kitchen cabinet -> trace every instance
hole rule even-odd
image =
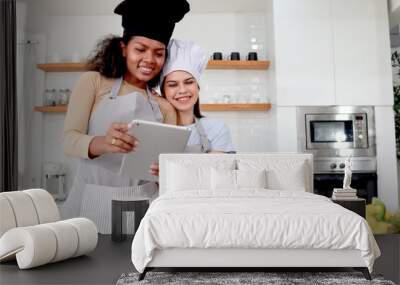
[[[391,62],[389,26],[388,18],[387,1],[365,0],[332,0],[332,6],[334,49],[336,105],[393,105],[392,77]]]
[[[274,20],[276,57],[275,61],[277,86],[277,105],[284,106],[319,105],[393,105],[393,100],[391,78],[389,27],[386,1],[366,0],[274,0]]]
[[[331,14],[330,0],[275,0],[273,9],[275,41],[275,59],[277,90],[277,105],[284,106],[309,105],[334,105],[334,98],[333,44],[331,33],[331,24],[330,20]]]

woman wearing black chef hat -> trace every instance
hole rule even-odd
[[[69,105],[64,128],[64,151],[68,154],[80,158],[74,183],[69,196],[62,209],[62,213],[65,217],[82,216],[92,219],[96,224],[100,233],[111,233],[111,199],[128,199],[134,197],[153,197],[156,193],[157,189],[154,183],[144,183],[119,176],[117,172],[121,164],[123,154],[133,151],[140,146],[135,138],[127,133],[128,123],[133,119],[139,119],[169,123],[177,123],[174,109],[164,99],[152,95],[151,89],[158,84],[159,76],[166,57],[166,48],[175,26],[190,9],[186,0],[148,0],[144,1],[124,0],[113,11],[122,17],[123,37],[109,37],[101,42],[88,63],[90,71],[83,74],[75,86]]]

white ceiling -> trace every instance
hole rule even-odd
[[[39,10],[47,15],[57,16],[59,15],[66,16],[77,15],[75,16],[90,15],[105,15],[112,14],[112,12],[115,7],[121,0],[16,0],[20,2],[28,2],[30,7],[35,10]],[[191,13],[206,13],[229,12],[261,12],[266,11],[267,1],[265,0],[188,0],[191,6]]]

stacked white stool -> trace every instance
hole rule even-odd
[[[96,248],[98,236],[97,228],[93,222],[85,218],[77,218],[61,221],[58,209],[52,196],[46,191],[42,189],[32,189],[23,191],[5,192],[0,193],[0,262],[16,259],[20,269],[26,269],[83,255],[88,253]]]

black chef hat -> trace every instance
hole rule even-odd
[[[124,29],[124,37],[142,36],[162,42],[167,46],[173,32],[176,23],[179,22],[190,9],[189,3],[185,0],[124,0],[115,8],[114,13],[122,16],[122,25]]]

